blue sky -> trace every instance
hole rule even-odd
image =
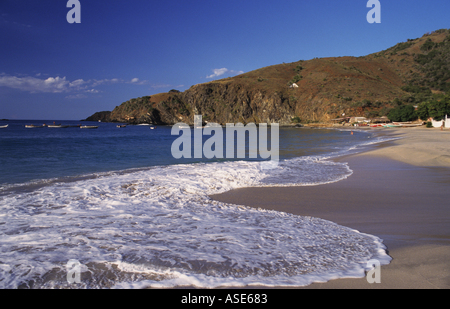
[[[97,111],[110,110],[130,99],[176,89],[183,91],[196,84],[235,75],[271,65],[310,59],[316,57],[347,56],[362,56],[385,49],[401,42],[419,37],[428,32],[449,27],[450,1],[446,0],[381,0],[381,24],[369,24],[365,18],[369,10],[366,0],[333,1],[329,0],[264,1],[244,0],[168,0],[164,1],[142,0],[81,0],[81,24],[67,23],[67,0],[0,0],[0,118],[18,119],[67,120],[83,119]]]

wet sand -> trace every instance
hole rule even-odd
[[[239,189],[211,197],[219,201],[291,213],[303,216],[311,216],[329,220],[365,233],[375,235],[383,239],[389,254],[393,259],[390,264],[381,267],[381,283],[368,284],[366,278],[333,280],[326,283],[315,283],[304,288],[343,288],[394,289],[398,288],[417,289],[450,288],[450,160],[446,160],[450,149],[450,132],[441,132],[435,129],[410,128],[388,130],[392,134],[396,134],[402,138],[396,141],[386,143],[364,153],[343,157],[336,160],[348,163],[353,172],[349,178],[335,183],[304,187],[255,188]]]

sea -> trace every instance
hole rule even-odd
[[[283,128],[279,130],[280,163],[272,169],[261,169],[261,159],[174,159],[170,148],[179,135],[172,135],[172,127],[136,125],[118,128],[117,124],[69,121],[15,120],[0,122],[0,126],[8,124],[0,133],[0,288],[51,289],[155,288],[188,287],[206,288],[263,286],[268,287],[297,287],[338,278],[364,277],[370,260],[378,260],[383,266],[391,261],[381,239],[323,219],[223,203],[212,200],[209,195],[245,187],[290,186],[315,186],[343,180],[353,174],[349,164],[332,160],[343,155],[359,152],[389,139],[372,131],[327,129]],[[66,128],[25,128],[29,124],[42,125],[55,123],[70,126]],[[78,124],[98,126],[98,129],[79,129]]]

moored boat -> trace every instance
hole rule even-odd
[[[47,126],[48,125],[43,124],[45,125],[37,126],[32,124],[30,125],[25,125],[25,128],[43,128]]]
[[[417,123],[416,121],[416,123],[410,122],[395,122],[392,124],[397,125],[404,127],[414,127],[423,126],[424,124],[424,122]]]
[[[126,125],[117,125],[117,128],[125,128],[128,126]]]
[[[0,126],[0,128],[6,128],[10,125],[6,124],[8,125]]]
[[[189,125],[181,124],[177,124],[173,127],[176,127],[182,129],[190,129],[190,126]]]
[[[422,126],[425,124],[403,124],[402,127],[417,127]]]
[[[402,125],[397,125],[399,124],[395,125],[397,124],[386,124],[382,126],[385,127],[391,128],[396,127],[402,127]]]
[[[70,126],[66,125],[49,125],[46,127],[51,128],[67,128]]]
[[[84,125],[86,126],[80,126],[81,129],[96,129],[99,127],[97,126],[90,126]]]

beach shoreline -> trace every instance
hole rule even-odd
[[[333,159],[340,162],[346,162],[353,171],[352,175],[346,179],[333,183],[315,186],[293,187],[243,188],[210,197],[217,201],[290,213],[297,215],[321,218],[381,238],[387,248],[387,252],[393,259],[390,264],[381,267],[381,283],[369,284],[365,278],[333,280],[325,283],[315,283],[302,288],[313,289],[317,288],[396,289],[419,289],[450,288],[450,211],[446,194],[450,181],[450,156],[446,156],[450,148],[450,131],[441,131],[437,129],[414,128],[381,130],[380,134],[388,134],[400,138],[395,140],[376,145],[367,151]]]

